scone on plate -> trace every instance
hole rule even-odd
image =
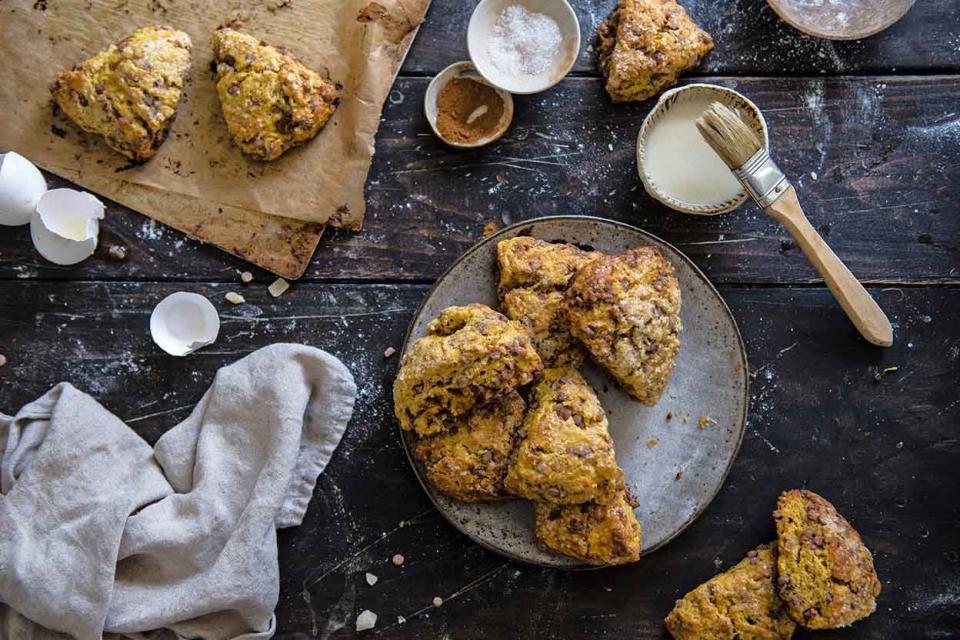
[[[505,484],[509,492],[536,502],[558,504],[577,504],[586,502],[609,503],[623,488],[623,475],[617,464],[605,413],[594,391],[573,367],[546,369],[532,390],[530,408],[521,427],[520,440],[506,477]]]
[[[415,450],[415,456],[424,466],[428,480],[443,494],[466,502],[481,502],[498,500],[508,497],[503,483],[526,405],[518,392],[514,391],[502,397],[475,408],[454,430],[420,440]]]
[[[813,629],[831,629],[848,625],[873,613],[876,608],[876,597],[880,594],[881,586],[874,567],[873,558],[860,536],[826,499],[808,490],[792,490],[781,493],[774,516],[778,538],[779,593],[791,617],[803,626]]]
[[[53,97],[60,110],[83,130],[102,136],[109,147],[132,160],[141,161],[151,158],[168,136],[191,66],[191,40],[187,34],[167,26],[150,26],[142,28],[70,69],[59,74],[52,88]]]
[[[665,88],[676,83],[680,74],[697,65],[713,47],[712,37],[692,21],[682,6],[673,0],[620,0],[618,7],[599,30],[599,67],[606,79],[606,89],[613,102],[642,101],[652,97]]]
[[[274,160],[291,148],[315,137],[334,113],[337,94],[335,85],[303,65],[286,50],[269,45],[249,35],[223,27],[213,34],[213,44],[217,75],[216,86],[226,124],[232,139],[242,152],[260,160]]]
[[[583,343],[594,360],[608,371],[633,398],[647,405],[656,404],[666,387],[680,347],[681,299],[679,284],[671,264],[654,247],[640,247],[616,256],[602,256],[589,263],[577,274],[566,294],[564,310],[572,335]]]
[[[792,635],[796,627],[776,593],[777,551],[774,543],[762,545],[749,552],[746,558],[732,568],[700,585],[676,602],[675,606],[665,619],[666,627],[675,640],[788,640]]]
[[[569,364],[576,366],[583,360],[583,349],[573,338],[559,312],[565,292],[576,272],[599,254],[587,252],[569,244],[547,242],[527,236],[520,236],[499,242],[497,248],[500,277],[498,292],[506,315],[524,325],[530,334],[534,345],[547,367]]]
[[[535,533],[538,542],[551,551],[578,559],[593,565],[608,566],[634,562],[639,559],[641,548],[641,529],[634,512],[634,505],[624,489],[608,504],[585,503],[574,505],[558,505],[540,502],[536,506]]]
[[[452,429],[459,425],[459,418],[466,416],[474,407],[488,402],[532,381],[542,371],[542,363],[522,325],[481,304],[449,307],[427,326],[426,335],[415,341],[403,356],[394,386],[395,413],[403,429],[425,436]]]

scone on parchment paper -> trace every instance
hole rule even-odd
[[[533,347],[527,333],[520,324],[481,304],[447,307],[427,327],[425,335],[414,342],[403,356],[394,385],[395,414],[404,430],[413,430],[421,437],[453,429],[474,407],[504,395],[532,381],[542,370],[542,362]]]
[[[613,102],[642,101],[654,96],[663,89],[676,83],[680,74],[697,65],[713,47],[712,37],[692,21],[682,6],[673,0],[620,0],[618,7],[599,29],[599,66],[606,79],[606,89]]]
[[[594,360],[599,364],[635,399],[647,405],[656,404],[666,387],[680,348],[681,309],[681,293],[673,267],[654,247],[640,247],[616,256],[601,256],[582,268],[567,291],[563,309],[573,336],[583,343]]]
[[[630,563],[639,560],[641,548],[641,528],[634,512],[635,505],[625,490],[621,490],[608,504],[586,503],[574,505],[559,505],[540,503],[536,504],[535,536],[542,545],[553,552],[579,559],[592,565],[607,566]]]
[[[191,40],[187,34],[167,26],[148,26],[140,29],[70,69],[59,74],[52,88],[53,99],[60,110],[83,130],[102,136],[110,148],[135,161],[143,161],[152,157],[167,137],[191,67]]]
[[[779,594],[792,618],[803,626],[813,629],[832,629],[848,625],[873,613],[876,608],[876,597],[880,594],[881,586],[874,567],[872,556],[859,535],[830,502],[809,490],[789,490],[780,495],[774,516],[778,537]]]
[[[520,440],[505,480],[507,491],[532,501],[556,504],[577,504],[586,502],[609,503],[624,486],[623,475],[616,462],[612,439],[609,434],[606,415],[593,389],[573,367],[546,369],[532,390],[529,409],[521,427]]]
[[[788,640],[796,628],[776,592],[777,552],[775,543],[760,546],[749,552],[746,558],[726,572],[717,575],[695,588],[678,601],[665,620],[666,627],[675,640]]]
[[[300,63],[291,53],[229,28],[221,28],[214,33],[213,45],[217,76],[216,86],[226,124],[232,139],[242,152],[260,160],[269,161],[277,158],[293,146],[301,144],[315,137],[334,113],[338,93],[334,84]]]
[[[442,493],[459,500],[469,502],[483,502],[499,500],[509,497],[504,488],[504,479],[525,410],[525,404],[518,392],[514,391],[475,408],[454,430],[422,439],[416,446],[415,456],[424,466],[428,480]]]
[[[530,333],[534,346],[547,367],[566,365],[577,366],[582,362],[584,355],[582,348],[572,337],[560,310],[564,294],[576,272],[599,254],[588,252],[569,244],[548,242],[527,236],[519,236],[498,242],[497,251],[500,276],[498,291],[504,311],[508,317],[521,323]]]

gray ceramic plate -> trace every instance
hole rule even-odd
[[[436,283],[416,313],[404,341],[404,350],[424,333],[426,325],[446,307],[478,302],[498,308],[496,246],[500,240],[525,234],[549,241],[560,240],[614,254],[641,245],[655,245],[674,265],[682,292],[682,347],[667,390],[657,406],[646,407],[630,399],[597,367],[588,363],[582,371],[597,391],[606,411],[619,463],[640,505],[636,512],[642,527],[644,553],[650,553],[678,535],[701,514],[720,489],[736,455],[746,426],[748,373],[743,341],[728,307],[701,271],[677,249],[640,229],[602,219],[578,216],[540,218],[508,227],[478,243],[457,260]],[[509,558],[543,566],[573,569],[588,565],[540,549],[533,538],[533,504],[520,500],[491,504],[467,504],[439,495],[425,479],[423,469],[410,455],[417,439],[413,433],[402,432],[403,443],[417,475],[434,504],[453,525],[476,542]]]

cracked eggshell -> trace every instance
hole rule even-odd
[[[79,263],[93,254],[97,246],[100,219],[104,218],[104,205],[91,194],[71,189],[53,189],[40,196],[31,219],[31,238],[36,249],[46,260],[61,265],[70,265]]]
[[[202,295],[186,292],[176,292],[163,299],[155,308],[151,315],[150,328],[152,339],[161,349],[174,356],[185,356],[202,347],[211,344],[217,339],[220,323],[217,311],[210,301]]]
[[[0,155],[0,225],[11,226],[19,226],[29,223],[37,202],[47,189],[46,181],[41,173],[29,160],[12,151]]]

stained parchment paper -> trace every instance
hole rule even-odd
[[[0,108],[3,114],[0,148],[16,150],[46,169],[252,261],[294,278],[306,265],[321,231],[317,223],[359,229],[362,225],[364,206],[363,187],[371,162],[382,106],[430,0],[13,0],[0,3]],[[49,87],[60,70],[72,66],[144,25],[168,24],[189,33],[193,41],[193,70],[169,137],[153,160],[135,167],[92,134],[86,134],[51,110]],[[292,51],[303,62],[341,85],[341,102],[335,115],[315,139],[268,164],[246,158],[230,141],[221,112],[210,67],[212,31],[225,24]],[[258,249],[266,234],[281,234],[271,240],[283,256]],[[288,234],[297,250],[292,251],[282,234]]]

